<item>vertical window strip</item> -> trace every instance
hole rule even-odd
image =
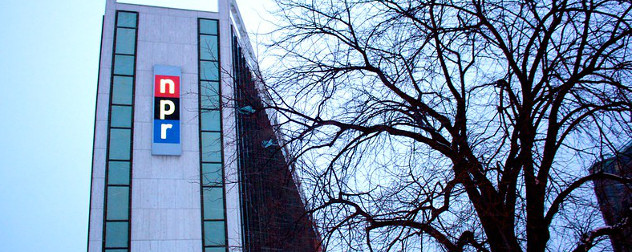
[[[104,195],[104,219],[102,252],[126,252],[130,251],[131,229],[131,189],[133,134],[134,109],[133,105],[134,95],[137,40],[138,12],[117,11],[115,23],[112,63],[112,68],[109,107],[107,156]]]
[[[246,146],[244,142],[245,138],[244,129],[246,125],[240,117],[243,117],[239,113],[235,113],[237,141],[238,165],[240,200],[240,206],[244,206],[245,202],[248,202],[247,197],[248,197],[246,183],[245,173],[244,169],[246,166]],[[232,74],[235,78],[234,83],[233,92],[235,99],[234,103],[237,108],[245,106],[243,93],[241,92],[238,65],[236,64],[238,57],[238,47],[239,49],[238,41],[233,29],[231,29],[232,45],[231,49],[232,55]],[[241,210],[241,218],[242,232],[241,234],[243,247],[243,251],[250,251],[250,237],[248,236],[249,232],[246,230],[249,226],[248,212]]]
[[[202,243],[204,252],[226,251],[227,246],[226,223],[224,175],[222,147],[221,100],[219,50],[218,20],[199,18],[198,22],[199,98],[200,158],[200,182],[202,221]]]

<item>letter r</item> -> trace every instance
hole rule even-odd
[[[167,138],[167,129],[170,129],[174,126],[171,124],[161,124],[161,129],[160,138],[164,140],[165,139]]]

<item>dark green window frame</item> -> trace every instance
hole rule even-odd
[[[199,111],[198,116],[199,120],[200,158],[200,189],[202,225],[202,241],[203,251],[208,252],[227,251],[228,243],[226,221],[226,207],[223,160],[222,119],[220,62],[219,58],[219,20],[198,18],[198,41]]]
[[[112,69],[110,83],[110,91],[106,161],[106,167],[104,197],[103,235],[102,252],[130,252],[131,243],[131,201],[133,150],[134,95],[138,28],[138,13],[129,11],[117,11],[114,32],[114,40],[112,50]]]

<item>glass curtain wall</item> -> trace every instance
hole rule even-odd
[[[134,96],[136,51],[138,19],[138,12],[118,11],[116,15],[115,36],[113,48],[113,57],[109,109],[108,144],[107,154],[104,217],[103,252],[128,252],[130,247],[131,183],[133,121],[134,110],[133,106]]]
[[[199,55],[199,92],[200,144],[201,176],[202,230],[204,252],[213,252],[226,251],[227,246],[224,183],[224,177],[222,147],[221,100],[219,58],[219,42],[218,21],[210,19],[199,19],[198,35]]]
[[[237,148],[243,234],[243,251],[248,252],[285,251],[319,251],[320,242],[318,236],[314,230],[312,221],[306,212],[297,187],[293,179],[291,170],[283,154],[271,122],[264,109],[264,105],[260,97],[261,91],[257,89],[255,79],[236,36],[233,36],[233,71],[236,112],[238,149]]]

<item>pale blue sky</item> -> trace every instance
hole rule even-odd
[[[94,112],[102,15],[104,11],[105,0],[0,0],[0,95],[0,190],[0,252],[27,251],[65,252],[86,250],[91,158]],[[237,0],[247,25],[251,31],[257,30],[257,9],[266,1],[248,0]]]

